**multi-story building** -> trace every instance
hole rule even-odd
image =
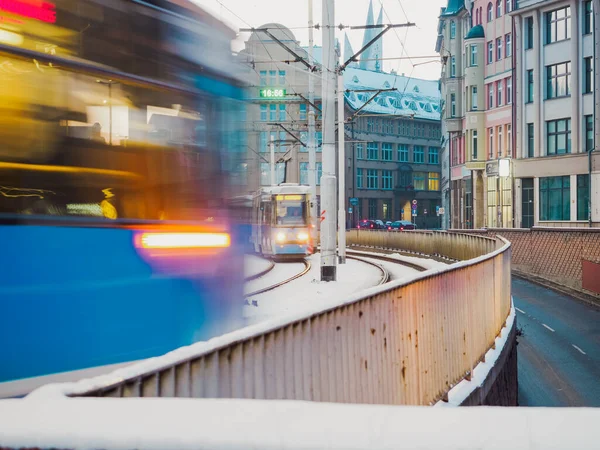
[[[469,68],[471,79],[476,78],[472,72],[478,67],[482,44],[469,44],[468,50],[474,53],[466,53],[466,38],[471,28],[470,16],[463,0],[449,0],[447,7],[442,9],[438,30],[439,34],[436,48],[442,58],[442,71],[440,85],[442,100],[442,117],[446,134],[444,138],[444,148],[449,165],[450,187],[449,208],[445,211],[449,216],[451,228],[472,228],[476,218],[482,215],[482,202],[478,201],[482,195],[478,196],[475,187],[483,185],[480,177],[481,165],[476,165],[477,171],[472,166],[473,135],[477,146],[478,130],[471,127],[467,131],[467,105],[465,91],[467,68]],[[479,207],[480,213],[475,212],[474,204]]]
[[[356,204],[347,206],[353,210],[349,217],[350,224],[362,219],[403,220],[413,221],[421,228],[439,228],[442,222],[436,211],[441,205],[441,193],[440,189],[441,167],[439,156],[441,132],[440,113],[440,99],[437,81],[420,80],[391,73],[374,72],[349,67],[344,73],[346,129],[346,161],[347,199],[354,198]],[[412,201],[417,201],[416,216],[412,216]],[[370,100],[378,91],[396,89],[379,93],[374,99]]]
[[[275,147],[276,184],[284,182],[308,184],[308,162],[307,133],[309,105],[309,76],[313,77],[316,109],[316,150],[317,192],[318,196],[321,167],[321,142],[322,138],[320,114],[321,94],[321,78],[319,70],[311,73],[303,64],[295,62],[295,57],[267,34],[259,30],[250,36],[239,56],[240,60],[248,69],[249,89],[249,100],[245,126],[247,137],[246,183],[248,192],[255,192],[260,186],[271,185],[270,166],[270,143]],[[306,50],[301,47],[291,30],[279,24],[271,23],[259,27],[269,31],[273,36],[306,61],[308,57]]]
[[[600,50],[600,2],[596,0],[521,0],[512,14],[514,18],[516,61],[515,81],[516,97],[515,113],[516,157],[514,166],[515,186],[515,218],[517,227],[546,226],[600,226],[600,153],[598,149],[600,124],[598,97],[600,84],[598,55]]]

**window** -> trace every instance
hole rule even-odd
[[[472,159],[477,161],[478,157],[478,141],[477,143],[478,138],[477,131],[473,129],[472,134]]]
[[[570,220],[570,176],[560,176],[558,177],[545,177],[539,179],[540,209],[540,221],[555,220]]]
[[[508,58],[512,55],[512,49],[511,34],[506,34],[505,37],[505,57]]]
[[[451,21],[450,24],[450,39],[455,39],[456,35],[456,23],[453,21]]]
[[[286,121],[286,104],[282,104],[279,104],[279,121]]]
[[[277,104],[272,103],[272,104],[269,105],[269,120],[272,121],[272,122],[277,120]]]
[[[265,152],[269,151],[267,132],[260,132],[259,135],[259,152]]]
[[[527,126],[527,157],[532,158],[533,158],[535,154],[534,151],[534,124],[532,123],[528,123]]]
[[[413,162],[416,163],[423,163],[424,161],[424,147],[415,145],[413,149]]]
[[[507,131],[507,156],[511,157],[512,155],[512,125],[507,123],[506,127]]]
[[[490,83],[488,86],[488,109],[492,109],[493,107],[494,91],[494,87],[493,83]]]
[[[548,44],[572,38],[571,37],[571,27],[570,6],[567,6],[560,9],[546,13],[545,15],[546,19],[546,43]]]
[[[390,220],[391,218],[391,203],[389,200],[386,200],[382,201],[382,210],[383,220]]]
[[[498,18],[502,16],[502,0],[497,0],[496,5],[496,18]]]
[[[300,146],[299,151],[302,152],[308,152],[308,145],[307,147],[308,141],[308,132],[300,132],[299,134],[299,138],[302,143],[306,145],[304,145]]]
[[[583,92],[585,94],[593,92],[593,66],[592,57],[585,57],[584,60],[584,69]]]
[[[356,145],[356,158],[359,159],[364,159],[363,143],[359,143],[357,144]]]
[[[489,159],[493,159],[494,135],[494,130],[491,126],[488,130],[488,153]]]
[[[510,0],[505,0],[505,13],[508,13],[512,11],[512,1]]]
[[[477,87],[478,86],[472,86],[471,89],[471,109],[474,111],[478,109]]]
[[[589,220],[589,174],[583,175],[577,175],[577,220]]]
[[[398,147],[398,161],[401,162],[408,162],[409,151],[408,146],[407,144],[399,144]]]
[[[277,81],[277,71],[273,70],[271,71],[269,71],[269,85],[271,86],[275,86]]]
[[[303,185],[307,185],[309,184],[308,179],[308,162],[300,162],[300,184]],[[358,185],[358,179],[357,181],[357,187],[362,187]]]
[[[280,69],[279,74],[279,84],[280,86],[284,86],[286,83],[286,71],[281,71]]]
[[[317,131],[315,134],[316,142],[316,147],[317,145],[316,151],[318,152],[322,152],[322,133],[321,131]]]
[[[377,189],[378,187],[378,177],[377,170],[375,169],[367,169],[367,188],[370,189]]]
[[[502,126],[498,126],[497,129],[497,144],[498,158],[502,157],[503,147],[503,133]]]
[[[299,107],[299,120],[307,120],[307,105],[305,104],[300,104]]]
[[[260,107],[260,120],[263,121],[267,121],[267,105],[265,104],[261,104]]]
[[[493,62],[493,42],[491,41],[490,40],[487,44],[487,63],[490,64]]]
[[[548,121],[546,122],[547,126],[547,155],[551,155],[571,153],[571,119],[559,119],[561,120]]]
[[[496,82],[497,96],[497,106],[499,107],[503,105],[503,80],[501,80]]]
[[[477,45],[473,44],[471,45],[470,46],[470,66],[472,66],[473,67],[478,65],[477,60]]]
[[[429,147],[428,158],[429,165],[430,164],[439,164],[439,149],[435,147]]]
[[[356,180],[357,188],[364,188],[364,186],[363,173],[364,169],[360,168],[357,169],[357,173]]]
[[[496,41],[496,60],[499,61],[502,59],[502,38],[497,38]]]
[[[452,118],[456,117],[456,94],[452,93],[450,97],[451,97],[451,102],[450,100],[451,105],[450,112],[451,112],[451,116]]]
[[[382,143],[382,160],[385,161],[391,161],[393,160],[392,149],[392,144],[390,143]]]
[[[493,6],[491,2],[490,2],[487,7],[487,21],[488,23],[492,21],[493,19]]]
[[[260,71],[260,85],[262,86],[266,86],[267,82],[267,71]]]
[[[506,104],[512,104],[512,78],[507,78],[506,81],[507,92],[506,93]]]
[[[392,171],[390,170],[382,170],[382,189],[387,190],[391,190],[392,188]]]
[[[367,159],[372,160],[377,160],[379,156],[378,153],[378,143],[374,142],[370,142],[368,143],[367,144]]]
[[[527,94],[526,103],[532,103],[534,100],[534,76],[533,69],[529,70],[527,70]]]
[[[377,199],[369,199],[368,204],[369,214],[369,218],[374,219],[376,219],[378,215],[377,212]]]
[[[261,185],[266,186],[271,185],[271,178],[270,163],[260,163],[260,179]],[[278,184],[283,182],[285,178],[285,163],[277,163],[275,167],[275,183]]]
[[[287,145],[285,141],[289,138],[288,137],[287,132],[283,131],[282,131],[280,132],[279,133],[279,151],[284,153],[287,152]],[[277,139],[276,136],[275,139]]]
[[[455,56],[451,56],[451,60],[450,75],[452,78],[456,76],[456,65]]]
[[[583,2],[584,4],[584,11],[583,34],[591,34],[592,32],[592,16],[593,18],[592,2],[591,0],[587,0]]]
[[[427,173],[425,172],[414,172],[413,175],[413,186],[415,190],[425,190],[426,186],[425,181]]]
[[[316,165],[316,184],[318,187],[321,183],[322,173],[322,162],[317,162]]]
[[[526,29],[525,31],[526,35],[526,49],[533,49],[534,34],[533,21],[533,17],[527,17],[526,20],[526,25],[525,23]]]
[[[549,66],[546,67],[547,75],[547,90],[546,97],[549,99],[553,98],[569,96],[570,92],[571,63],[568,62],[558,64]]]
[[[595,143],[594,140],[594,115],[586,115],[584,119],[585,127],[585,152],[589,152],[594,150]]]
[[[439,187],[440,175],[438,172],[429,172],[428,183],[428,187],[430,191],[439,191]]]

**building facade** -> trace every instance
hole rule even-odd
[[[445,106],[442,112],[446,131],[445,139],[451,166],[451,226],[456,228],[558,226],[600,226],[600,152],[594,152],[598,145],[599,116],[598,97],[599,77],[598,0],[474,0],[468,1],[449,0],[440,17],[437,49],[443,61],[441,88]],[[466,21],[470,28],[461,40]],[[462,46],[462,59],[458,54]]]
[[[254,192],[262,186],[271,185],[270,169],[271,165],[270,152],[271,142],[275,150],[275,185],[283,182],[308,184],[308,115],[311,107],[309,103],[309,76],[313,77],[315,100],[316,148],[317,195],[319,195],[319,184],[321,168],[321,144],[322,138],[320,114],[321,94],[321,76],[318,70],[311,73],[305,65],[295,61],[295,57],[267,34],[260,31],[253,32],[239,55],[239,60],[246,69],[249,82],[248,93],[249,99],[245,124],[247,147],[246,174],[248,194]],[[300,46],[291,30],[280,24],[270,23],[258,28],[266,29],[277,39],[301,57],[308,61],[308,52]]]
[[[598,30],[600,6],[599,1],[565,0],[524,0],[518,2],[518,7],[513,13],[514,20],[516,59],[515,84],[516,89],[515,124],[517,153],[514,167],[515,183],[515,217],[517,227],[545,226],[600,227],[600,153],[598,149],[599,111],[598,96],[600,84],[598,56],[600,37]]]
[[[419,228],[441,228],[441,218],[437,213],[441,204],[440,182],[441,178],[440,148],[441,130],[438,82],[411,78],[391,73],[373,72],[349,67],[344,74],[345,93],[346,169],[347,198],[355,201],[347,205],[348,221],[354,226],[359,219],[406,220],[415,222]],[[416,217],[412,212],[412,204],[416,199]]]

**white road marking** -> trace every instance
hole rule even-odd
[[[586,355],[586,354],[582,349],[577,346],[573,344],[571,345],[577,350],[584,355]]]
[[[522,310],[516,307],[515,308],[515,309],[523,314],[526,314],[525,311]]]
[[[552,332],[554,332],[556,331],[547,325],[542,323],[543,326]]]

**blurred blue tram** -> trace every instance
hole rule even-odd
[[[310,231],[311,222],[310,211],[310,187],[294,184],[280,184],[282,185],[261,188],[253,197],[252,212],[252,231],[251,240],[256,252],[266,257],[296,259],[305,257],[313,253],[313,244]]]
[[[236,33],[189,0],[57,0],[45,2],[16,1],[0,3],[0,142],[0,350],[0,396],[19,396],[46,380],[71,379],[141,359],[155,356],[238,327],[241,322],[243,250],[225,200],[236,195],[232,180],[242,154],[241,133],[235,122],[243,113],[243,85],[229,50]]]

